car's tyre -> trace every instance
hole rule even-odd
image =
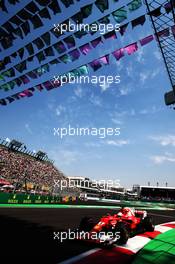
[[[152,221],[152,218],[147,216],[147,217],[144,218],[143,222],[143,226],[145,230],[145,231],[152,232],[153,232],[155,228]]]
[[[79,229],[81,231],[87,231],[87,232],[91,230],[94,226],[95,225],[93,219],[90,217],[86,217],[82,218],[80,222]]]
[[[123,223],[118,223],[116,227],[115,226],[115,231],[114,231],[119,238],[117,240],[117,244],[122,245],[122,244],[126,244],[129,238],[129,233],[126,227]]]

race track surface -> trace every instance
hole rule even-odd
[[[0,208],[1,252],[1,257],[5,257],[8,264],[12,261],[16,263],[40,263],[55,264],[97,247],[96,245],[91,245],[76,241],[71,240],[60,243],[58,239],[54,239],[54,232],[64,231],[64,230],[77,228],[82,217],[87,216],[91,216],[98,221],[101,216],[107,213],[114,214],[119,210],[107,209],[101,209],[91,208],[87,209],[79,208],[65,208],[67,209],[59,208]],[[148,210],[149,214],[153,216],[155,225],[175,220],[175,211],[163,210]]]

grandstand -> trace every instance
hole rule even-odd
[[[54,183],[62,180],[67,181],[66,176],[58,169],[54,165],[52,160],[48,159],[46,153],[40,151],[36,153],[30,151],[21,143],[15,140],[10,141],[5,140],[1,140],[0,145],[0,181],[1,191],[8,192],[13,192],[22,193],[55,195],[59,194],[59,196],[64,195],[67,193],[71,193],[78,192],[78,190],[74,188],[69,188],[68,183],[64,190],[60,190],[59,186],[54,184]]]
[[[175,187],[168,187],[150,186],[140,186],[139,195],[140,199],[148,201],[155,201],[170,202],[175,202]]]
[[[107,200],[136,200],[140,199],[143,201],[158,201],[175,202],[175,187],[167,187],[153,186],[146,186],[134,185],[132,189],[126,189],[122,186],[110,185],[110,186],[102,181],[93,181],[86,177],[79,177],[75,176],[71,177],[66,177],[59,169],[54,166],[53,160],[50,160],[45,152],[39,151],[36,153],[29,151],[23,143],[15,140],[0,140],[0,192],[46,195],[63,197],[70,196],[78,197],[82,200],[88,201],[89,200],[94,200],[98,201],[102,199]],[[62,182],[61,181],[67,182],[62,189],[60,185],[54,183]]]
[[[114,184],[115,185],[109,185],[102,181],[93,181],[86,177],[66,177],[59,169],[54,166],[54,162],[48,158],[47,154],[43,151],[33,152],[27,149],[26,145],[16,140],[6,140],[0,140],[0,192],[17,193],[38,194],[63,197],[70,196],[78,197],[82,200],[88,201],[89,200],[95,200],[97,201],[102,199],[107,200],[121,200],[131,198],[131,194],[129,195],[127,191],[122,186]],[[65,180],[68,183],[62,188],[57,183]]]

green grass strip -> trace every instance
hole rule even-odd
[[[147,244],[140,252],[136,257],[132,264],[174,264],[175,262],[175,228],[164,233],[159,235]]]
[[[107,205],[106,206],[96,205],[76,205],[58,204],[0,204],[0,208],[80,208],[84,209],[88,208],[95,209],[118,209],[122,207],[119,205],[115,205],[111,206]],[[140,209],[147,210],[147,209],[152,210],[167,210],[167,208],[165,208],[156,206],[154,207],[139,207]]]

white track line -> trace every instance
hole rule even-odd
[[[116,246],[120,248],[125,248],[133,252],[134,253],[136,253],[148,243],[151,239],[146,237],[139,236],[135,236],[135,237],[128,239],[127,244],[122,246]]]
[[[173,222],[167,222],[160,225],[172,224],[174,225],[175,223],[175,221],[171,221]]]
[[[155,230],[160,232],[163,233],[168,231],[172,229],[171,227],[161,226],[163,225],[157,225],[155,228]]]

